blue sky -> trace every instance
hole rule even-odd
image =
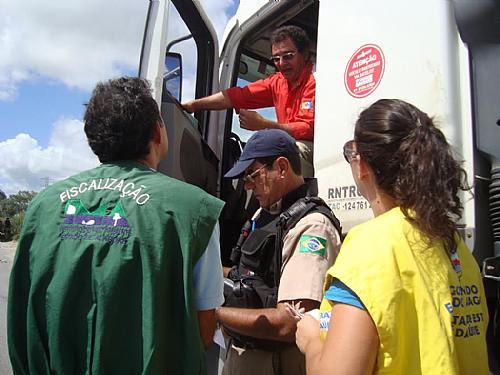
[[[41,2],[37,0],[0,0],[0,84],[0,189],[9,195],[21,190],[41,190],[44,186],[46,178],[55,181],[96,165],[97,160],[86,144],[82,120],[85,105],[96,82],[121,75],[136,75],[148,2],[111,0],[104,2],[97,0],[53,0],[49,2]],[[213,21],[220,40],[228,19],[235,13],[240,0],[201,0],[206,12]]]
[[[89,92],[85,90],[68,87],[61,82],[51,82],[47,79],[41,78],[33,82],[23,82],[17,87],[18,95],[14,100],[0,102],[0,112],[2,115],[0,121],[0,140],[15,138],[18,133],[27,133],[37,140],[42,147],[47,147],[49,139],[51,126],[58,120],[62,118],[72,118],[81,119],[83,115],[84,109],[83,103],[88,100]]]

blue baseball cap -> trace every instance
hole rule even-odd
[[[247,142],[239,159],[229,171],[223,176],[229,178],[235,178],[240,177],[246,170],[256,159],[274,156],[282,156],[292,154],[299,154],[299,150],[294,138],[284,131],[279,129],[265,129],[256,132]]]

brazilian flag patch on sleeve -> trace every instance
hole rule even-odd
[[[300,246],[299,253],[309,253],[319,255],[325,257],[326,253],[326,243],[327,243],[326,239],[316,236],[302,235],[299,240]]]

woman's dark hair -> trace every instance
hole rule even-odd
[[[305,52],[309,52],[310,46],[310,40],[306,32],[301,28],[297,26],[290,25],[280,27],[273,32],[271,36],[271,45],[276,43],[281,42],[287,39],[291,39],[294,43],[300,53],[304,54]]]
[[[105,162],[121,160],[133,160],[145,156],[149,151],[148,143],[152,137],[155,126],[161,119],[157,104],[152,97],[150,86],[146,80],[135,77],[124,77],[97,84],[88,103],[84,117],[84,128],[90,146],[101,162]]]
[[[433,121],[428,115],[409,103],[395,99],[382,99],[373,104],[361,113],[355,127],[355,139],[358,152],[374,171],[377,184],[389,195],[395,199],[407,219],[415,225],[432,240],[442,240],[447,251],[455,251],[456,220],[461,217],[462,205],[458,194],[460,190],[468,190],[466,173],[452,155],[450,147],[443,133],[434,125]]]

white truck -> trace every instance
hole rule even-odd
[[[180,107],[181,98],[202,97],[237,84],[242,85],[264,77],[275,71],[270,59],[270,33],[283,24],[298,25],[307,31],[312,40],[312,51],[317,85],[315,114],[314,159],[319,195],[329,204],[346,230],[372,216],[369,206],[356,189],[350,171],[342,156],[342,144],[353,137],[354,121],[361,110],[380,98],[399,98],[410,102],[436,118],[459,158],[463,160],[474,193],[463,195],[464,214],[460,224],[461,232],[483,270],[490,311],[489,351],[492,371],[500,371],[500,327],[493,333],[496,308],[496,325],[500,325],[499,295],[500,291],[500,11],[499,0],[357,0],[283,0],[257,1],[241,0],[237,12],[227,25],[220,54],[216,33],[199,0],[150,0],[140,64],[139,74],[151,82],[168,130],[170,148],[167,160],[160,167],[164,173],[199,186],[227,202],[221,222],[222,259],[226,262],[244,220],[247,198],[240,184],[221,178],[237,157],[248,134],[240,130],[233,110],[202,111],[191,116]]]

